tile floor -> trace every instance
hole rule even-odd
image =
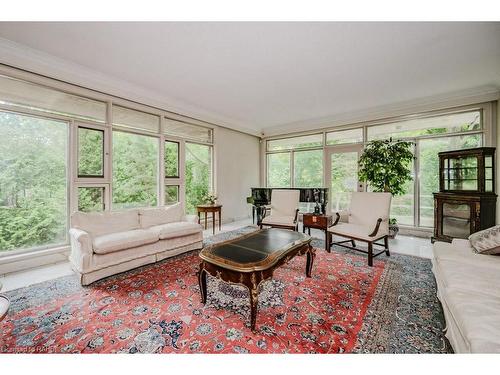
[[[63,276],[69,275],[73,272],[68,262],[64,262],[56,264],[44,266],[33,269],[13,273],[0,276],[0,281],[3,285],[3,291],[13,290],[19,288],[38,283]],[[398,235],[396,239],[390,241],[390,246],[391,252],[427,258],[432,258],[432,247],[430,239]],[[237,221],[223,224],[221,232],[231,231],[244,226],[253,224],[250,218],[245,220]],[[323,232],[314,229],[310,232],[313,237],[324,238]],[[208,230],[204,230],[204,238],[212,236],[212,229],[209,224]],[[217,229],[216,233],[220,233]]]

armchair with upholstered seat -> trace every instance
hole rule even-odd
[[[284,190],[274,189],[271,194],[271,204],[270,212],[269,216],[267,212],[264,208],[259,216],[260,219],[258,223],[261,229],[264,226],[289,229],[297,231],[298,225],[298,216],[299,208],[300,190]]]
[[[389,218],[392,193],[353,192],[351,198],[350,206],[348,210],[336,213],[336,218],[334,224],[328,228],[327,243],[327,249],[331,252],[331,245],[336,245],[368,254],[368,265],[373,267],[373,258],[385,252],[386,256],[390,256],[388,241],[389,227]],[[367,242],[368,250],[356,248],[356,241]],[[332,235],[340,236],[348,239],[335,242],[332,242]],[[374,254],[373,249],[373,245],[383,247],[383,250]],[[375,242],[379,240],[383,240],[383,244]],[[352,246],[345,245],[350,242]]]

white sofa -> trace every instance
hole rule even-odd
[[[189,251],[202,248],[203,240],[202,226],[198,222],[197,215],[185,215],[182,207],[179,203],[172,206],[111,212],[93,213],[75,212],[71,218],[71,229],[69,230],[71,247],[70,263],[79,276],[82,285],[87,285],[97,280]]]
[[[456,353],[500,353],[500,256],[478,254],[474,252],[468,240],[454,239],[452,243],[436,242],[433,247],[433,271],[436,278],[438,290],[438,297],[442,304],[446,321],[446,335]]]

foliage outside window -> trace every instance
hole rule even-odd
[[[82,127],[78,127],[78,177],[104,177],[104,131]]]
[[[0,111],[0,251],[38,247],[67,243],[67,168],[68,124],[64,122]]]
[[[153,137],[117,131],[113,131],[113,209],[120,209],[124,208],[153,206],[157,205],[158,185],[158,139]]]
[[[357,191],[358,179],[357,173],[358,165],[358,152],[356,151],[351,152],[333,153],[330,160],[331,180],[329,195],[332,210],[336,212],[340,210],[348,209],[350,202],[352,192]]]
[[[87,212],[102,211],[105,209],[104,196],[104,187],[78,187],[78,210],[83,212]]]
[[[164,147],[164,157],[165,173],[165,177],[170,178],[175,177],[179,177],[179,143],[170,141],[166,141]]]
[[[165,188],[165,205],[171,205],[177,203],[179,200],[179,186],[177,185],[166,185]]]
[[[291,178],[290,171],[290,153],[285,153],[267,154],[267,187],[290,187]]]
[[[203,203],[203,198],[211,190],[212,162],[212,150],[211,146],[191,143],[186,142],[185,149],[185,170],[186,192],[186,213],[195,213],[197,205]]]
[[[307,151],[296,151],[294,154],[294,187],[318,187],[323,186],[323,150],[309,150]]]

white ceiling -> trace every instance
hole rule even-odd
[[[175,108],[189,108],[189,114],[200,114],[211,121],[219,121],[227,126],[257,132],[292,129],[297,124],[313,123],[326,118],[334,122],[336,117],[382,106],[485,86],[500,87],[500,23],[170,23],[73,23],[1,22],[0,37],[4,38],[78,65],[141,89],[165,103],[166,110],[175,103]]]

